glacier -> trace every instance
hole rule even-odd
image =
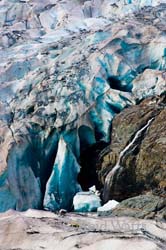
[[[165,1],[115,1],[101,0],[87,1],[82,4],[71,1],[62,2],[50,0],[43,2],[37,0],[23,1],[12,1],[2,0],[0,4],[0,138],[0,211],[4,211],[9,209],[24,210],[31,208],[43,208],[54,211],[64,208],[71,211],[73,207],[73,196],[82,189],[76,179],[81,168],[79,161],[80,153],[87,147],[99,141],[110,142],[112,118],[125,108],[136,103],[149,96],[159,95],[165,92],[166,48],[164,26],[165,28]]]
[[[72,210],[73,200],[74,195],[80,191],[81,191],[81,187],[80,186],[77,182],[77,178],[80,168],[79,164],[78,164],[76,159],[70,148],[66,143],[63,138],[60,138],[58,146],[58,149],[56,159],[54,164],[52,173],[48,181],[46,186],[46,190],[44,200],[44,209],[52,211],[56,211],[61,209],[61,208],[69,210]]]

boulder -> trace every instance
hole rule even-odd
[[[165,201],[164,197],[160,197],[155,195],[149,194],[145,194],[147,195],[142,195],[130,198],[123,201],[112,211],[111,216],[126,216],[140,218],[151,219],[153,218],[158,219],[162,220],[161,219],[165,220],[166,218],[166,199]]]

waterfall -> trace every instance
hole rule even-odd
[[[120,170],[121,164],[120,166],[121,160],[126,153],[132,146],[136,141],[142,133],[143,132],[149,127],[151,123],[154,119],[154,117],[149,120],[148,121],[141,129],[137,131],[134,137],[130,143],[120,152],[117,162],[113,168],[106,177],[105,182],[106,186],[108,183],[109,185],[110,179],[115,173],[119,168]]]

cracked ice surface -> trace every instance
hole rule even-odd
[[[163,1],[92,1],[87,1],[81,5],[78,1],[69,1],[63,2],[50,0],[44,1],[33,0],[21,1],[10,1],[2,0],[0,4],[0,136],[0,200],[2,205],[0,210],[4,211],[10,208],[24,210],[30,207],[40,208],[45,204],[49,204],[49,209],[56,209],[63,206],[61,202],[70,194],[72,199],[78,187],[76,177],[79,170],[78,162],[81,148],[86,145],[90,145],[99,140],[109,141],[111,121],[116,114],[126,107],[148,96],[160,94],[165,91],[166,48],[165,37],[165,21],[166,7]],[[66,176],[69,176],[69,182],[74,181],[73,185],[65,185],[65,192],[62,188]],[[68,194],[63,197],[62,192]],[[57,192],[59,203],[56,199]],[[71,208],[71,200],[68,203]],[[69,161],[73,162],[72,167]]]

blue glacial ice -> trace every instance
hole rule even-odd
[[[97,210],[97,208],[101,206],[101,201],[98,195],[91,191],[87,192],[78,192],[74,197],[73,201],[74,207],[74,211],[77,212],[93,212]]]
[[[52,173],[48,181],[46,186],[46,190],[44,200],[44,208],[48,210],[55,211],[56,211],[62,208],[65,209],[70,210],[72,209],[73,199],[74,195],[78,192],[82,190],[80,186],[77,182],[77,176],[80,170],[80,167],[69,145],[68,146],[62,137],[59,141],[58,150],[53,169]]]

